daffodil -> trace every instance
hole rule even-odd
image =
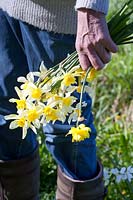
[[[63,78],[63,80],[61,84],[67,86],[69,86],[77,82],[76,81],[76,80],[73,74],[69,73],[66,73]]]
[[[74,75],[77,77],[81,77],[82,81],[85,77],[86,73],[86,71],[85,71],[80,67],[75,71]]]
[[[48,93],[52,95],[49,95],[49,99],[48,97],[48,95],[46,100],[47,102],[47,106],[54,107],[56,106],[57,108],[58,106],[61,101],[62,97],[61,98],[58,94],[54,94]]]
[[[27,119],[30,123],[35,121],[35,120],[39,118],[39,114],[37,110],[35,109],[30,109],[32,110],[27,110]]]
[[[18,77],[17,81],[21,83],[22,83],[21,88],[21,89],[26,90],[30,88],[28,87],[31,87],[34,82],[34,76],[32,72],[31,72],[27,74],[26,78],[24,77]]]
[[[59,107],[65,115],[68,115],[69,112],[70,114],[73,110],[73,104],[76,100],[76,97],[72,96],[67,96],[69,97],[65,96],[67,97],[62,97],[61,101],[60,102]]]
[[[87,82],[91,82],[96,78],[98,71],[94,68],[92,68],[89,73],[87,78]]]
[[[50,121],[55,121],[59,119],[58,113],[57,110],[49,106],[45,106],[44,110],[43,111],[44,117],[48,123]]]
[[[62,98],[62,103],[63,105],[68,107],[72,105],[74,101],[74,99],[73,98],[69,96],[70,97],[66,97]]]
[[[11,122],[9,128],[11,129],[15,129],[19,127],[22,128],[22,139],[24,139],[27,134],[27,131],[30,126],[26,119],[25,114],[23,113],[19,113],[21,114],[16,115],[18,114],[12,114],[5,116],[5,119],[8,120],[15,120]]]
[[[18,111],[18,113],[16,114],[12,114],[5,116],[5,119],[8,120],[15,120],[11,122],[9,127],[10,129],[14,129],[19,127],[22,128],[22,138],[24,139],[27,133],[27,131],[30,127],[33,131],[33,132],[37,134],[37,130],[35,129],[39,129],[41,124],[40,122],[40,118],[42,114],[41,109],[39,106],[34,107],[36,106],[34,105],[31,109],[31,105],[30,104],[30,108],[22,111],[23,110]]]
[[[31,103],[27,103],[27,109],[25,110],[27,121],[32,124],[37,128],[40,128],[40,120],[43,113],[43,106],[39,105],[41,104],[35,105],[34,102],[29,102]]]
[[[40,85],[38,86],[37,87],[35,83],[27,83],[27,87],[24,87],[23,86],[23,90],[22,90],[26,97],[27,95],[28,99],[31,99],[31,101],[36,100],[37,100],[37,101],[42,99],[42,96],[45,96],[43,95],[51,90],[51,88],[49,84],[43,85],[45,86],[40,87]],[[26,84],[22,85],[24,86]]]
[[[96,77],[98,73],[98,72],[95,68],[91,68],[90,72],[89,73],[87,78],[87,82],[92,82]],[[81,83],[84,79],[86,74],[86,71],[85,71],[81,68],[77,69],[75,72],[75,76],[77,76],[81,78]]]
[[[38,75],[39,78],[44,81],[44,76],[45,78],[46,74],[48,71],[44,64],[43,60],[40,65],[38,74],[35,75]]]
[[[15,87],[15,89],[19,98],[20,99],[11,98],[9,101],[13,103],[16,103],[18,105],[16,106],[18,110],[21,110],[22,108],[22,110],[26,108],[26,98],[23,92],[22,93],[22,89],[21,91],[18,87]]]
[[[32,88],[31,91],[31,97],[34,99],[41,99],[42,93],[42,92],[41,88],[40,88],[34,87],[36,88]]]
[[[91,130],[90,128],[85,126],[84,124],[81,124],[77,127],[72,127],[68,133],[66,134],[68,135],[72,135],[72,142],[79,142],[84,140],[85,139],[90,137],[90,134],[89,134]]]

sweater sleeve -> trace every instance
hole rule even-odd
[[[92,9],[96,11],[103,12],[101,13],[107,14],[109,5],[109,0],[77,0],[76,3],[75,8],[76,10],[80,8],[85,8]]]

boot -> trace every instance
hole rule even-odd
[[[10,161],[4,161],[0,160],[0,200],[39,200],[39,196],[40,174],[40,161],[38,147],[31,155],[23,159],[16,160]]]
[[[0,182],[0,200],[4,200],[4,191]]]
[[[60,167],[58,167],[57,187],[56,196],[56,200],[103,200],[104,198],[104,189],[103,174],[103,170],[102,166],[99,161],[98,164],[98,173],[96,177],[92,179],[84,181],[80,181],[71,179],[71,178],[66,176],[62,171]]]

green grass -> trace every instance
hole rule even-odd
[[[133,50],[133,46],[127,46],[123,49],[120,49],[120,53],[113,57],[111,62],[106,69],[101,72],[96,82],[95,91],[95,100],[93,109],[95,118],[95,124],[97,128],[98,134],[97,141],[98,151],[98,155],[101,159],[104,167],[112,168],[116,168],[127,167],[133,164],[132,159],[133,161],[133,136],[132,138],[133,130],[133,60],[131,54]],[[121,182],[120,184],[116,184],[112,181],[109,185],[108,190],[108,194],[107,199],[114,200],[119,200],[126,199],[130,200],[133,199],[133,181],[130,183],[126,181]]]

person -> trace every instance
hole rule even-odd
[[[9,130],[9,123],[5,121],[4,116],[11,113],[15,113],[14,105],[9,103],[9,99],[16,96],[14,88],[17,84],[17,77],[24,76],[30,71],[37,71],[42,60],[48,69],[63,60],[66,56],[74,51],[76,46],[81,66],[85,71],[91,65],[98,70],[103,68],[105,64],[109,62],[111,58],[111,53],[117,52],[117,47],[110,37],[105,17],[108,11],[109,0],[77,0],[75,5],[75,0],[51,0],[47,1],[43,0],[6,0],[0,2],[0,93],[0,186],[0,195],[1,199],[18,200],[35,200],[39,199],[39,160],[38,145],[36,136],[30,129],[25,139],[22,140],[22,136],[21,129]],[[96,131],[93,122],[93,117],[91,111],[91,100],[90,96],[86,95],[84,97],[87,103],[87,107],[84,111],[84,115],[86,119],[86,123],[91,129],[91,134],[90,138],[78,143],[71,143],[71,137],[64,137],[70,128],[67,123],[63,124],[57,123],[53,125],[50,123],[43,127],[44,132],[46,135],[46,144],[48,149],[52,154],[58,165],[57,189],[56,196],[56,200],[81,199],[95,199],[99,200],[104,198],[104,187],[102,177],[102,165],[97,161],[96,150]]]

